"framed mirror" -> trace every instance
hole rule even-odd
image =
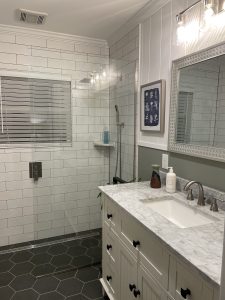
[[[172,77],[170,115],[169,138],[169,151],[220,161],[225,161],[225,43],[220,45],[195,53],[177,60],[173,62],[172,71]]]

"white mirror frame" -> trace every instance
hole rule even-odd
[[[169,134],[169,151],[202,158],[219,161],[225,161],[225,149],[209,146],[205,146],[189,144],[177,143],[176,140],[176,131],[177,113],[178,99],[179,77],[180,69],[212,58],[220,56],[225,54],[225,42],[216,46],[205,49],[187,56],[181,58],[172,62],[172,71],[171,94],[170,111]]]

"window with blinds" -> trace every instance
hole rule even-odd
[[[0,144],[22,144],[45,143],[60,143],[71,142],[72,136],[71,113],[71,82],[67,81],[26,78],[18,77],[0,76]]]

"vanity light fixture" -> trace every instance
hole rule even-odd
[[[223,0],[219,0],[218,11],[220,12],[225,10],[225,1]]]
[[[190,6],[188,7],[184,10],[178,14],[177,13],[176,18],[178,25],[182,25],[184,23],[184,19],[185,13],[199,3],[203,1],[201,0],[198,1],[194,3]]]

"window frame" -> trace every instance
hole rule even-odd
[[[70,92],[71,98],[70,96],[71,117],[71,141],[65,142],[60,142],[40,143],[41,142],[33,143],[18,143],[0,144],[0,149],[4,149],[21,148],[25,149],[28,148],[28,149],[33,148],[53,148],[53,149],[65,147],[68,148],[68,147],[72,147],[73,139],[73,127],[72,106],[72,80],[71,76],[57,74],[57,75],[52,74],[40,73],[20,72],[16,71],[0,70],[0,77],[6,76],[11,77],[25,78],[34,79],[53,80],[66,81],[70,82]]]

